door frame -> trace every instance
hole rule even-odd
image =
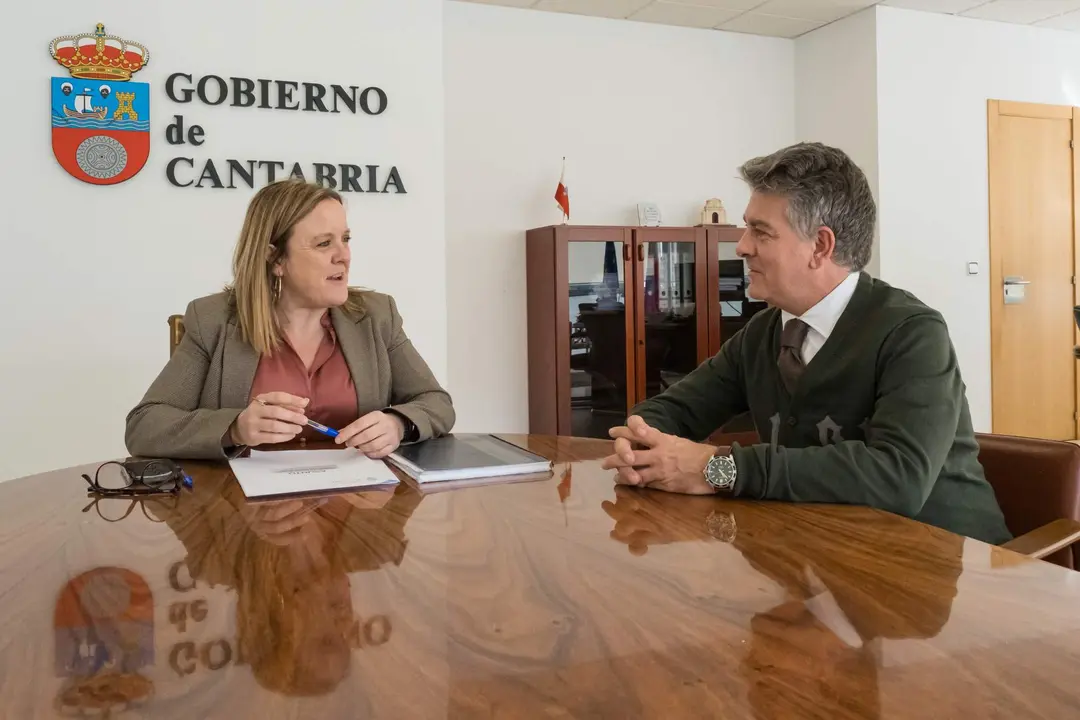
[[[1080,254],[1077,247],[1077,241],[1080,236],[1080,167],[1077,150],[1080,145],[1080,108],[1069,106],[1029,103],[989,99],[987,103],[987,122],[988,218],[989,222],[988,245],[990,272],[990,352],[991,374],[991,418],[992,432],[995,428],[996,410],[993,403],[994,383],[995,331],[999,328],[1004,305],[998,303],[1003,284],[1003,271],[1000,253],[995,253],[995,237],[1000,242],[1001,231],[997,227],[994,208],[1001,206],[996,203],[998,192],[990,180],[994,161],[994,141],[999,131],[999,118],[1005,116],[1041,119],[1071,120],[1072,180],[1072,212],[1073,298],[1074,306],[1080,305],[1080,285],[1076,282],[1080,274]],[[1080,438],[1080,358],[1074,364],[1074,438]],[[1080,344],[1080,329],[1073,323],[1074,346]]]

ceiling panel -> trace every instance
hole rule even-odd
[[[703,7],[710,7],[730,10],[745,11],[750,10],[762,4],[765,0],[656,0],[672,4],[679,4]]]
[[[1035,23],[1041,27],[1046,27],[1065,30],[1080,31],[1080,11],[1074,11]]]
[[[533,7],[536,3],[537,0],[467,0],[475,3],[506,6],[510,7],[529,8]]]
[[[1029,24],[1048,19],[1080,8],[1080,1],[1076,0],[996,0],[964,12],[962,16],[1020,24]]]
[[[653,0],[540,0],[533,6],[535,9],[612,18],[626,18],[650,4]]]
[[[460,0],[465,1],[672,25],[715,29],[793,38],[879,3],[888,6],[1019,24],[1027,24],[1080,32],[1080,0]]]
[[[717,29],[738,32],[792,38],[824,25],[824,21],[814,21],[762,14],[749,11],[725,23],[719,25]]]
[[[895,7],[948,14],[958,14],[986,4],[992,0],[886,0],[880,4]]]
[[[807,2],[803,0],[769,0],[756,8],[754,12],[768,15],[825,22],[830,22],[847,16],[860,10],[875,4],[877,0],[851,0],[844,2],[833,0],[824,0],[816,2]]]
[[[712,28],[741,14],[744,11],[727,9],[715,7],[658,1],[650,4],[640,11],[630,16],[631,20],[700,28]]]

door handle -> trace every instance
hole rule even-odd
[[[1021,276],[1005,276],[1003,280],[1004,304],[1018,304],[1024,302],[1026,295],[1026,286],[1032,283]]]
[[[642,244],[637,245],[637,254],[639,262],[644,262],[644,249]]]

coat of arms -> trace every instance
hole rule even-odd
[[[131,178],[144,167],[150,151],[150,107],[149,84],[132,82],[131,77],[148,63],[149,55],[147,49],[136,43],[106,34],[104,25],[98,24],[94,33],[56,38],[49,46],[53,58],[69,72],[69,77],[52,77],[52,142],[55,158],[68,173],[84,182],[101,185],[117,184]]]

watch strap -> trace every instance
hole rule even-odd
[[[402,443],[411,443],[419,441],[419,429],[414,422],[403,413],[393,408],[386,408],[383,412],[392,414],[401,419],[404,425],[404,433],[402,439]]]

